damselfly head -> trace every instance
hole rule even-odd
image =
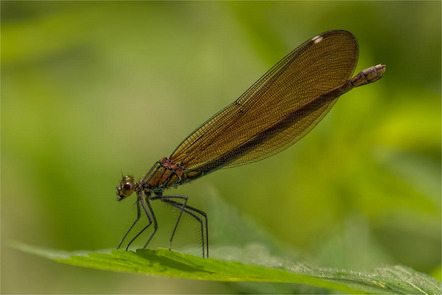
[[[134,192],[135,188],[135,182],[133,177],[131,176],[123,176],[122,180],[121,180],[119,185],[116,189],[117,201],[120,201],[128,197]]]

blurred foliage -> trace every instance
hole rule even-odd
[[[284,55],[309,38],[329,29],[347,29],[357,37],[360,47],[358,70],[380,63],[388,65],[383,80],[344,95],[322,122],[308,135],[293,147],[271,158],[252,165],[220,171],[170,193],[190,195],[190,204],[208,212],[212,246],[226,246],[256,242],[253,237],[246,241],[247,224],[233,222],[236,214],[244,214],[266,233],[255,239],[274,238],[274,251],[290,248],[291,256],[325,267],[368,270],[381,265],[398,263],[440,277],[441,245],[441,28],[441,2],[81,2],[17,2],[1,1],[2,187],[1,226],[2,242],[1,293],[226,293],[247,292],[243,285],[114,274],[63,266],[22,254],[5,246],[15,240],[46,247],[68,250],[114,248],[135,216],[133,201],[115,202],[115,188],[122,172],[141,177],[155,161],[170,154],[188,134],[213,114],[235,99]],[[151,248],[167,246],[175,214],[168,208],[154,204],[161,225]],[[178,232],[177,248],[189,247],[199,251],[199,243],[190,219]],[[215,196],[219,194],[228,205],[219,205]],[[311,292],[299,286],[298,292]]]

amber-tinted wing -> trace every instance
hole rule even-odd
[[[289,114],[294,112],[306,103],[343,84],[350,78],[356,66],[358,58],[358,47],[356,39],[351,33],[341,30],[335,30],[323,33],[307,41],[291,52],[273,67],[233,103],[222,110],[207,121],[182,142],[170,157],[173,162],[180,162],[182,167],[188,171],[195,171],[202,170],[207,173],[218,168],[238,166],[263,159],[281,151],[293,144],[311,130],[325,115],[336,100],[331,101],[301,118],[287,128],[281,129],[265,137],[258,145],[246,144],[262,133],[269,132],[269,127],[277,123]]]

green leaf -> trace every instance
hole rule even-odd
[[[356,272],[326,268],[314,267],[299,263],[290,265],[286,262],[280,262],[274,261],[272,266],[267,266],[229,261],[211,258],[207,259],[164,249],[152,250],[139,248],[136,252],[120,250],[105,250],[97,252],[74,252],[58,251],[39,248],[19,243],[13,246],[25,252],[45,257],[63,263],[90,268],[115,271],[140,273],[151,275],[200,280],[239,282],[257,282],[290,283],[303,284],[353,294],[373,293],[392,294],[442,294],[442,284],[429,276],[404,266],[393,266],[380,268],[370,273]]]

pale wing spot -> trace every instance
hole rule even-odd
[[[315,44],[316,44],[322,41],[323,40],[323,36],[318,35],[318,36],[313,37],[312,40],[314,43]]]

